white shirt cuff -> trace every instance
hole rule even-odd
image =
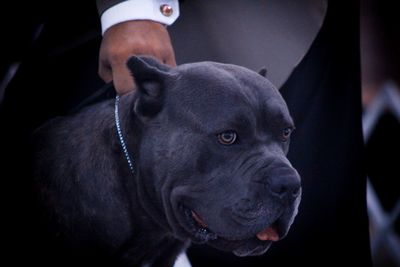
[[[102,34],[104,34],[107,29],[114,25],[125,21],[134,20],[150,20],[158,22],[167,25],[171,25],[179,16],[179,4],[178,0],[127,0],[115,5],[104,11],[101,17]],[[162,5],[168,5],[171,9],[167,9],[170,11],[172,9],[172,12],[163,12]]]

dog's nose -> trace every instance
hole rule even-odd
[[[300,178],[297,173],[296,174],[280,176],[274,177],[269,179],[268,184],[269,191],[270,191],[272,195],[276,196],[282,199],[287,199],[291,200],[296,198],[300,195],[301,189]]]

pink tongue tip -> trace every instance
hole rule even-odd
[[[264,241],[270,240],[271,241],[278,241],[279,239],[279,235],[276,230],[276,229],[272,227],[268,227],[260,232],[256,235],[259,240]]]

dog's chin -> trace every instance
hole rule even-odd
[[[272,244],[272,241],[267,241],[263,243],[265,244],[260,245],[254,244],[250,242],[243,245],[233,250],[232,251],[233,254],[240,257],[253,256],[259,256],[263,254],[269,249]]]
[[[273,242],[274,241],[261,241],[256,238],[257,237],[253,237],[248,239],[242,240],[232,241],[221,238],[208,242],[208,245],[223,251],[231,252],[235,255],[240,257],[253,256],[258,256],[263,254],[269,249]]]
[[[278,220],[263,230],[251,236],[239,240],[228,236],[221,236],[213,232],[206,224],[196,212],[184,206],[180,206],[180,211],[181,215],[178,221],[183,229],[185,230],[187,238],[191,239],[192,243],[202,244],[206,243],[211,246],[220,250],[234,253],[237,256],[243,257],[246,256],[257,256],[266,252],[274,241],[278,241],[279,239],[283,238],[288,229],[281,229]]]

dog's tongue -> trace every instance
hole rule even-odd
[[[268,227],[260,232],[256,235],[259,240],[264,241],[270,240],[271,241],[278,241],[279,239],[279,235],[275,229],[276,228],[270,227]]]

